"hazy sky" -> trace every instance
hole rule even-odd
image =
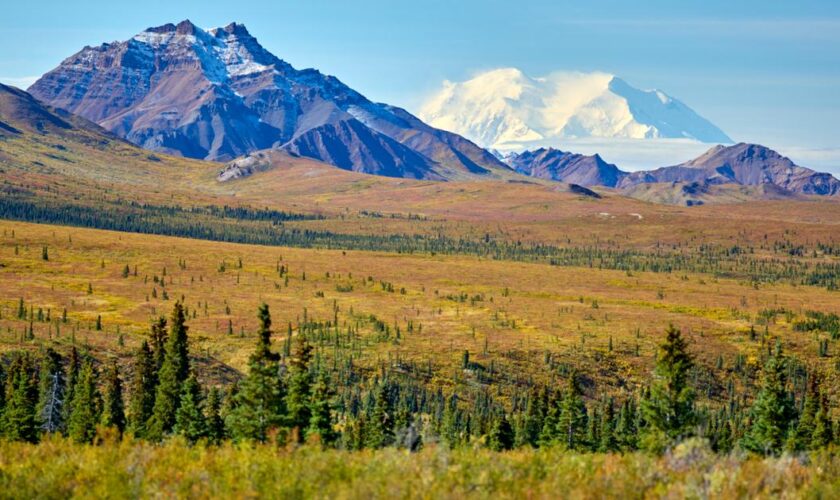
[[[499,1],[449,0],[443,1],[311,0],[296,2],[269,0],[184,1],[44,0],[6,3],[0,17],[0,80],[23,86],[84,46],[125,39],[148,27],[186,19],[207,28],[239,21],[269,50],[297,67],[313,67],[334,75],[371,98],[416,110],[418,103],[445,79],[461,80],[483,70],[513,65],[534,76],[557,70],[603,71],[615,73],[639,88],[659,88],[676,97],[722,128],[732,139],[767,144],[793,156],[798,149],[820,167],[840,159],[840,1],[717,0],[691,1]]]

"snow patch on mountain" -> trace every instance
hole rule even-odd
[[[653,139],[671,138],[688,139],[704,142],[733,142],[726,134],[678,100],[659,90],[639,91],[611,73],[556,72],[543,77],[533,78],[514,68],[503,68],[482,73],[467,81],[456,83],[445,81],[441,90],[431,97],[420,109],[419,116],[433,126],[461,134],[483,146],[504,150],[521,149],[537,143],[544,144],[569,139],[594,138]]]

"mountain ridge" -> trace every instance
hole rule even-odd
[[[388,176],[443,180],[474,176],[495,175],[510,170],[478,146],[451,133],[430,127],[403,109],[372,102],[336,78],[313,69],[298,70],[262,47],[243,25],[234,22],[222,28],[203,30],[187,20],[147,29],[128,40],[85,47],[39,79],[28,89],[36,98],[48,104],[82,116],[144,148],[193,158],[226,161],[264,149],[278,148],[335,165],[343,169]]]

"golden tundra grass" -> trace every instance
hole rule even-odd
[[[545,354],[577,366],[608,386],[622,379],[634,387],[646,381],[657,344],[669,322],[685,330],[700,362],[712,367],[721,355],[729,367],[737,354],[745,355],[749,363],[758,363],[762,342],[749,340],[748,331],[762,309],[837,311],[838,295],[825,289],[778,284],[755,287],[748,283],[699,275],[638,273],[487,260],[473,257],[414,255],[254,246],[14,222],[0,222],[0,350],[51,344],[66,346],[73,340],[107,356],[128,357],[146,334],[151,317],[170,313],[173,302],[182,297],[195,317],[188,320],[193,353],[208,356],[241,371],[253,346],[257,306],[263,301],[270,305],[278,338],[285,336],[288,323],[296,324],[304,315],[317,320],[332,320],[337,307],[339,323],[354,323],[372,314],[402,331],[400,342],[370,343],[359,363],[370,365],[396,355],[455,372],[465,349],[475,361],[512,368],[537,378],[546,377]],[[817,337],[796,331],[780,316],[769,327],[770,337],[780,336],[789,352],[810,363],[832,363],[832,358],[817,358]],[[37,311],[49,309],[53,320],[67,307],[69,321],[56,332],[53,324],[34,322],[35,341],[21,342],[21,334],[30,324],[15,317],[20,297]],[[169,301],[163,300],[163,287],[152,282],[154,276],[165,279]],[[277,272],[278,264],[289,269],[288,283]],[[523,353],[515,361],[502,355],[509,350]],[[98,315],[102,317],[103,331],[92,328]],[[131,276],[122,278],[124,266],[129,265]],[[413,333],[406,332],[409,320],[415,325]],[[393,292],[384,291],[382,283],[391,284]],[[50,260],[41,259],[46,245]],[[230,321],[235,335],[227,334]]]
[[[700,443],[686,443],[660,458],[642,454],[570,454],[557,449],[526,449],[502,453],[478,449],[449,450],[432,445],[414,454],[396,449],[355,452],[324,450],[310,446],[294,449],[280,449],[265,445],[251,446],[189,447],[175,440],[159,446],[141,442],[106,442],[97,446],[77,445],[62,439],[50,439],[38,445],[0,442],[0,498],[70,498],[328,498],[332,499],[373,498],[620,498],[835,498],[840,490],[840,456],[834,451],[827,450],[810,455],[765,459],[714,455]]]

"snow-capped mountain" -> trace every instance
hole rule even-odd
[[[372,102],[334,77],[312,69],[297,70],[262,47],[243,25],[234,23],[222,28],[204,30],[187,21],[147,29],[126,41],[86,47],[41,78],[28,89],[39,100],[88,119],[144,148],[208,160],[229,160],[261,149],[276,148],[327,162],[342,168],[381,175],[429,179],[448,179],[510,171],[507,166],[486,151],[458,135],[432,128],[402,109]]]
[[[678,100],[658,90],[645,91],[634,88],[616,76],[605,73],[560,72],[533,79],[514,67],[485,72],[467,81],[458,83],[444,82],[442,89],[423,104],[418,115],[433,126],[460,134],[482,146],[503,150],[523,149],[531,145],[556,145],[568,139],[596,138],[650,139],[677,138],[712,143],[732,143],[731,139],[717,127]]]

